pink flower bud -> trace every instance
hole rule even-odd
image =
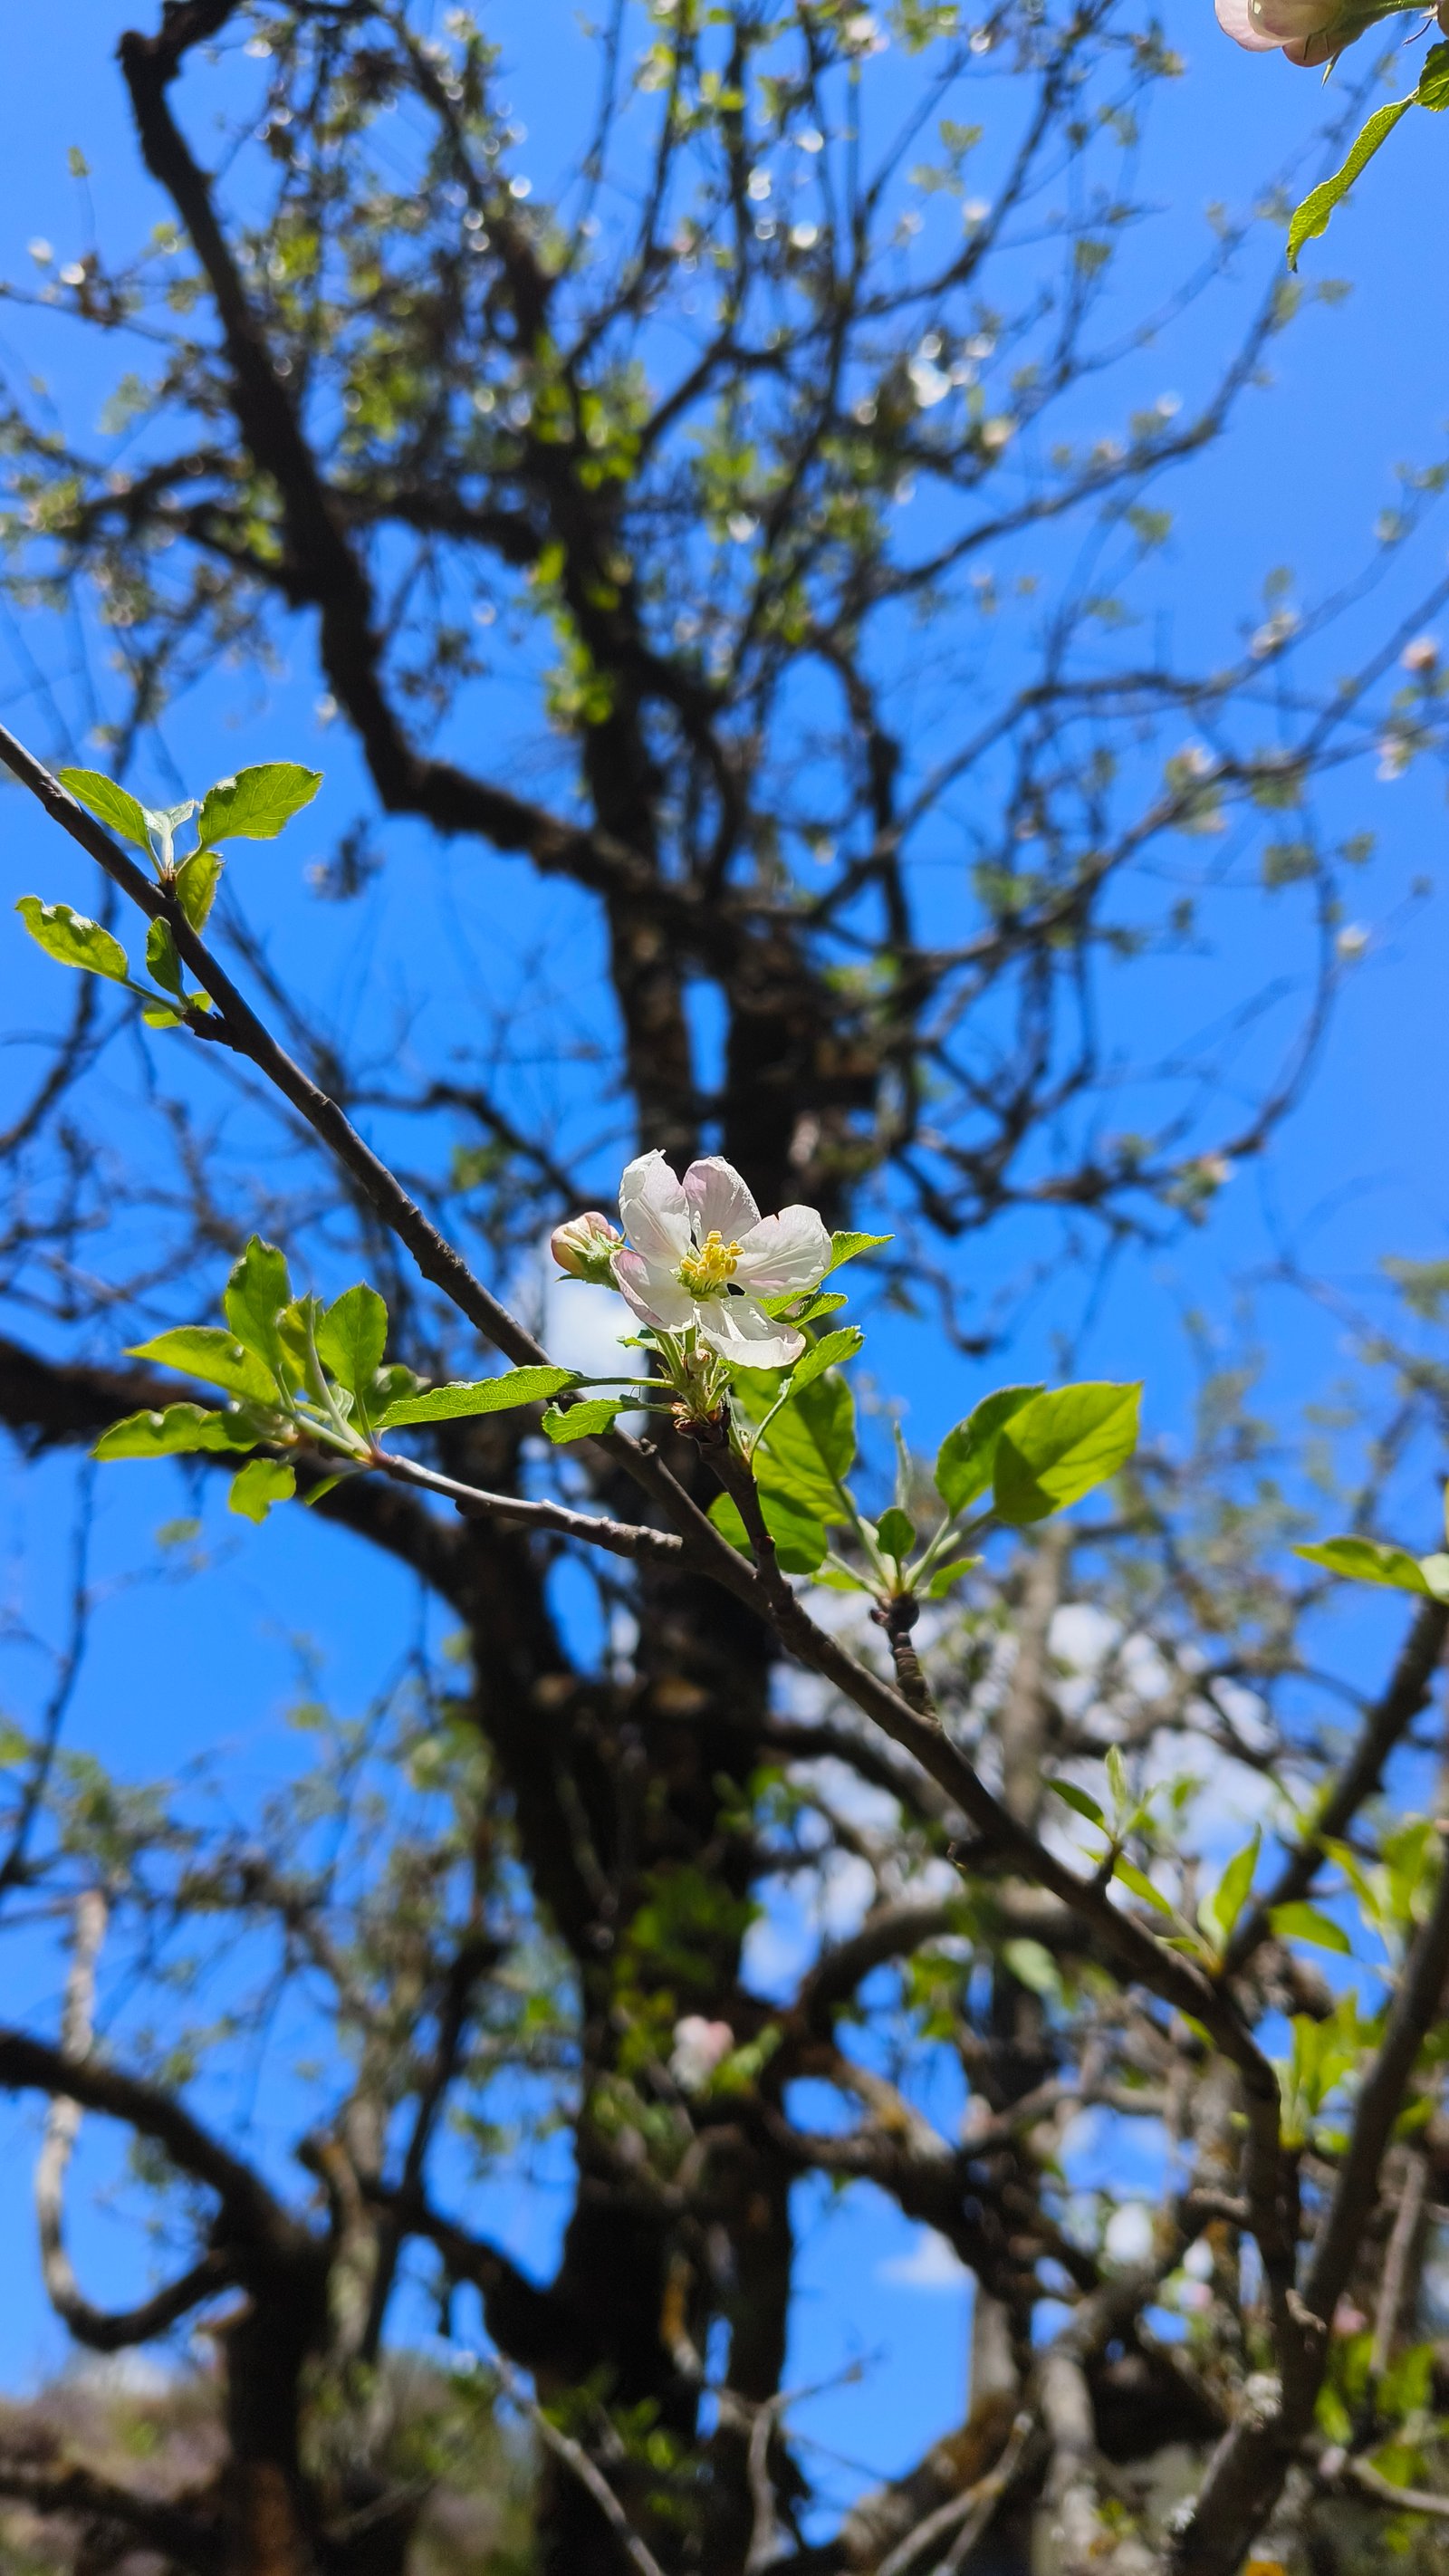
[[[596,1284],[613,1285],[612,1261],[615,1253],[622,1248],[624,1237],[603,1213],[591,1209],[555,1229],[550,1239],[551,1251],[562,1273]]]
[[[723,2021],[712,2021],[696,2014],[681,2019],[674,2027],[674,2048],[670,2064],[675,2079],[685,2091],[701,2091],[734,2046],[734,2033],[730,2024]]]

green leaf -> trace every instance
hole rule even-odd
[[[228,1511],[261,1524],[273,1506],[292,1499],[296,1488],[295,1471],[290,1465],[266,1458],[255,1458],[242,1468],[232,1481],[228,1501]]]
[[[840,1310],[848,1302],[844,1292],[823,1292],[816,1297],[803,1312],[792,1318],[796,1323],[803,1326],[820,1320]],[[767,1312],[776,1313],[776,1300],[762,1300]],[[796,1301],[787,1299],[781,1302],[781,1309]]]
[[[826,1526],[849,1517],[838,1487],[854,1460],[856,1440],[853,1399],[844,1378],[820,1377],[795,1394],[776,1412],[751,1460],[758,1485],[810,1520]]]
[[[827,1265],[827,1276],[845,1263],[894,1240],[894,1235],[879,1235],[862,1232],[843,1231],[832,1234],[831,1259]]]
[[[988,1489],[992,1479],[998,1442],[1006,1424],[1044,1390],[1039,1385],[1002,1388],[982,1399],[967,1418],[946,1435],[937,1456],[934,1482],[949,1512],[958,1513]]]
[[[994,1507],[999,1518],[1011,1525],[1029,1524],[1067,1506],[1116,1472],[1134,1452],[1138,1436],[1140,1384],[1086,1383],[1044,1393],[1027,1405],[1000,1434],[994,1466]]]
[[[164,990],[183,1003],[186,998],[183,983],[181,962],[170,925],[164,918],[157,918],[149,925],[146,941],[146,966],[154,981]]]
[[[158,1411],[141,1411],[110,1426],[96,1443],[92,1454],[99,1460],[150,1458],[192,1452],[210,1452],[251,1448],[266,1432],[251,1415],[207,1410],[191,1403],[179,1403]]]
[[[1299,1939],[1345,1954],[1351,1954],[1351,1942],[1341,1925],[1313,1906],[1303,1902],[1292,1902],[1272,1908],[1268,1917],[1275,1936],[1281,1939]]]
[[[1427,53],[1414,96],[1415,103],[1437,112],[1449,107],[1449,43],[1436,43]]]
[[[235,1395],[273,1405],[278,1392],[271,1372],[258,1356],[221,1328],[192,1326],[172,1329],[130,1349],[128,1355],[151,1361],[201,1379]]]
[[[1449,1601],[1449,1554],[1434,1552],[1419,1560],[1420,1571],[1430,1594],[1442,1601]]]
[[[1396,1588],[1423,1595],[1434,1591],[1420,1563],[1405,1550],[1345,1534],[1317,1544],[1295,1546],[1293,1552],[1305,1560],[1350,1579]]]
[[[604,1433],[610,1429],[624,1400],[616,1397],[583,1400],[565,1411],[551,1405],[542,1418],[542,1429],[553,1442],[561,1444]]]
[[[927,1586],[927,1597],[936,1600],[944,1598],[961,1578],[981,1562],[980,1556],[970,1556],[955,1560],[937,1569],[931,1576]]]
[[[1293,215],[1288,232],[1287,258],[1290,269],[1296,270],[1300,250],[1307,241],[1324,233],[1335,208],[1408,109],[1415,103],[1413,96],[1383,105],[1368,118],[1340,169],[1310,192]]]
[[[287,1264],[283,1251],[254,1235],[230,1274],[223,1298],[224,1312],[236,1338],[264,1359],[273,1370],[279,1372],[284,1351],[278,1320],[292,1298]]]
[[[1251,1888],[1261,1842],[1261,1831],[1255,1831],[1251,1841],[1237,1852],[1229,1862],[1217,1887],[1199,1906],[1198,1917],[1204,1929],[1217,1935],[1220,1947],[1225,1948]]]
[[[100,773],[85,769],[67,768],[57,772],[60,783],[76,801],[98,819],[149,855],[151,851],[146,809],[127,791]]]
[[[877,1535],[882,1550],[898,1564],[908,1555],[915,1542],[915,1529],[909,1515],[894,1504],[884,1512],[879,1521]]]
[[[1046,2000],[1059,2001],[1063,1992],[1061,1975],[1051,1955],[1041,1943],[1029,1938],[1015,1938],[1003,1944],[1001,1954],[1004,1965],[1019,1984]]]
[[[854,1356],[863,1345],[864,1335],[859,1327],[849,1325],[822,1336],[797,1364],[790,1379],[791,1394],[796,1396],[833,1366],[842,1364]]]
[[[228,838],[272,839],[278,835],[288,821],[314,799],[322,782],[322,774],[284,761],[249,767],[211,787],[202,803],[197,828],[203,846]]]
[[[212,850],[198,850],[181,863],[175,874],[174,891],[191,929],[199,933],[204,929],[213,904],[224,862],[220,855]]]
[[[117,940],[99,924],[63,903],[48,905],[32,894],[20,897],[15,907],[33,940],[56,961],[124,983],[129,977],[127,954]]]
[[[453,1383],[389,1403],[375,1425],[379,1431],[404,1425],[465,1418],[511,1409],[546,1399],[579,1382],[577,1373],[560,1367],[539,1365],[520,1368],[474,1383]],[[620,1399],[604,1399],[611,1413]],[[575,1408],[569,1417],[573,1421],[581,1408]]]
[[[1089,1792],[1070,1781],[1054,1776],[1044,1776],[1043,1785],[1082,1817],[1105,1832],[1107,1828],[1105,1816],[1098,1802]]]
[[[1118,1855],[1114,1864],[1115,1875],[1134,1893],[1167,1917],[1176,1920],[1175,1907],[1139,1868]]]
[[[795,1508],[785,1495],[761,1489],[759,1498],[762,1516],[774,1542],[781,1569],[788,1573],[812,1574],[822,1565],[827,1549],[827,1529],[809,1513]],[[750,1553],[750,1541],[742,1518],[731,1496],[721,1494],[711,1503],[709,1517],[719,1531],[742,1553]],[[839,1577],[823,1577],[830,1582],[840,1589]],[[847,1588],[862,1588],[851,1582]]]
[[[369,1284],[357,1283],[339,1296],[316,1327],[315,1341],[319,1358],[336,1379],[366,1407],[376,1374],[382,1363],[387,1338],[388,1314],[384,1300]]]

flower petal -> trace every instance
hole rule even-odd
[[[799,1358],[805,1347],[803,1335],[767,1316],[751,1297],[734,1296],[700,1301],[696,1316],[701,1338],[721,1356],[739,1366],[762,1370],[785,1368]]]
[[[638,1251],[624,1250],[614,1256],[613,1271],[616,1284],[634,1313],[647,1323],[669,1332],[679,1332],[695,1322],[695,1302],[667,1267],[647,1261]]]
[[[695,1161],[684,1175],[683,1190],[694,1220],[697,1241],[703,1242],[711,1230],[717,1230],[726,1244],[740,1238],[761,1221],[758,1205],[739,1173],[722,1157],[714,1156]]]
[[[636,1250],[648,1260],[673,1268],[692,1251],[689,1207],[679,1180],[661,1152],[657,1150],[631,1161],[622,1177],[619,1200],[622,1223]]]
[[[740,1252],[735,1275],[741,1286],[756,1295],[801,1293],[815,1287],[827,1272],[831,1254],[831,1237],[816,1211],[799,1203],[759,1221],[740,1241]]]
[[[1215,0],[1217,20],[1221,28],[1241,46],[1249,50],[1275,50],[1277,40],[1264,34],[1254,23],[1250,9],[1250,0]]]

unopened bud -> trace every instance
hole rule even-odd
[[[601,1211],[587,1211],[555,1229],[549,1241],[552,1253],[562,1273],[595,1284],[613,1285],[612,1261],[615,1253],[623,1247],[624,1237]]]

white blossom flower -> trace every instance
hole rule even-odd
[[[670,2061],[670,2070],[681,2089],[691,2092],[702,2091],[734,2045],[734,2031],[728,2022],[710,2020],[698,2015],[688,2015],[674,2026],[674,2046]]]
[[[681,1182],[659,1150],[633,1160],[623,1175],[618,1203],[630,1248],[614,1254],[614,1281],[641,1320],[671,1337],[692,1331],[716,1354],[741,1366],[766,1370],[789,1366],[805,1348],[803,1335],[764,1311],[760,1298],[805,1294],[817,1287],[831,1262],[831,1238],[817,1212],[798,1203],[764,1219],[740,1175],[719,1156],[694,1162]]]
[[[1345,8],[1343,0],[1215,0],[1216,17],[1223,30],[1248,51],[1282,50],[1289,61],[1300,66],[1315,66],[1334,58],[1377,21],[1374,8]],[[1437,12],[1440,28],[1449,34],[1449,0],[1442,0]]]

